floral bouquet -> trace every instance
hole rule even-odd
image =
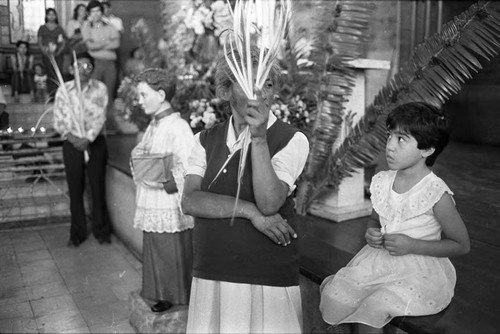
[[[222,100],[215,98],[210,100],[204,99],[194,100],[189,103],[190,117],[190,125],[194,130],[196,132],[200,131],[203,129],[208,129],[217,123],[222,122],[228,119],[228,114],[224,112],[224,108]]]
[[[299,95],[295,95],[287,101],[283,101],[283,99],[279,98],[271,106],[271,110],[276,117],[284,122],[292,125],[301,130],[307,130],[310,124],[313,119],[314,113],[314,109],[307,100]]]

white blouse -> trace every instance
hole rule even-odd
[[[146,130],[141,142],[133,149],[132,155],[173,153],[176,158],[172,171],[178,192],[169,195],[165,190],[162,183],[146,182],[137,182],[136,202],[137,206],[133,226],[147,232],[172,233],[194,228],[194,219],[190,216],[184,215],[181,210],[181,199],[184,183],[184,179],[189,155],[194,145],[194,139],[192,131],[187,122],[181,118],[179,113],[173,113],[157,121],[152,121]]]

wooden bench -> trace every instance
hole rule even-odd
[[[435,315],[419,317],[396,317],[390,324],[410,334],[463,333],[500,333],[500,303],[498,299],[500,295],[500,248],[496,246],[474,241],[473,240],[470,254],[452,260],[457,272],[457,284],[455,290],[455,295],[449,307]],[[302,274],[319,285],[325,277],[334,273],[347,264],[353,256],[351,253],[338,249],[310,234],[306,233],[300,239],[300,262]],[[308,217],[308,219],[320,219]]]

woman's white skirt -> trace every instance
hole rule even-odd
[[[235,283],[202,279],[194,277],[192,283],[187,328],[187,333],[302,333],[302,311],[300,290],[299,286],[287,287],[280,287]]]

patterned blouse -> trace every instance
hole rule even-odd
[[[93,142],[97,136],[101,133],[106,119],[106,108],[108,101],[108,93],[105,84],[95,79],[90,79],[89,83],[83,89],[83,114],[84,132],[82,135],[77,126],[82,119],[82,113],[74,80],[65,83],[69,96],[69,100],[65,95],[63,90],[59,88],[56,93],[54,107],[54,129],[64,137],[70,133],[79,137],[84,137]]]

